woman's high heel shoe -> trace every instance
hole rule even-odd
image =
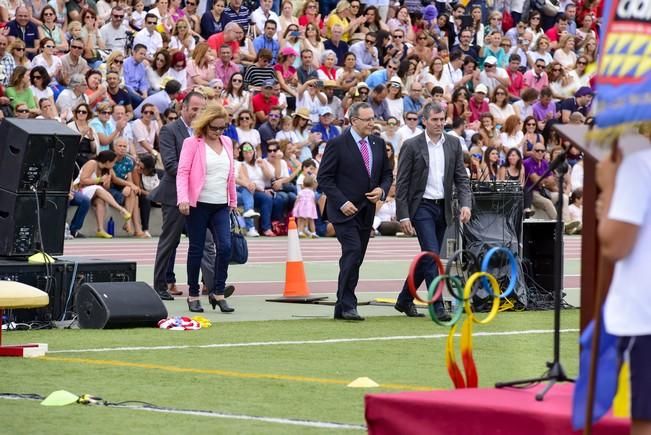
[[[209,294],[208,299],[214,311],[218,305],[219,307],[221,312],[225,313],[229,313],[234,312],[234,309],[229,306],[225,299],[217,299],[213,294]]]
[[[199,299],[195,299],[193,300],[187,299],[187,303],[188,305],[189,311],[194,312],[204,312],[204,310],[201,305],[201,303]]]

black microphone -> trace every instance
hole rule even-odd
[[[566,159],[566,152],[562,151],[554,160],[550,162],[548,169],[549,172],[555,171],[563,164],[565,163]]]

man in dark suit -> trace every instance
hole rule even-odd
[[[416,233],[422,251],[440,252],[446,227],[454,218],[452,206],[453,189],[455,187],[460,206],[460,219],[462,223],[468,222],[471,215],[471,195],[468,177],[464,166],[462,149],[458,139],[443,132],[446,115],[444,108],[439,103],[428,103],[423,110],[423,121],[426,132],[405,141],[402,146],[398,164],[396,198],[396,214],[404,233],[410,235]],[[417,289],[425,279],[428,287],[437,275],[437,269],[433,261],[429,258],[420,262],[415,274],[415,284]],[[405,282],[394,308],[410,317],[423,317],[417,311]],[[445,310],[442,300],[435,303],[435,309],[441,320],[449,320],[450,316]]]
[[[339,264],[340,270],[338,280],[337,301],[335,307],[334,318],[348,320],[365,320],[358,314],[355,292],[359,277],[359,269],[363,261],[370,236],[377,201],[384,199],[393,181],[392,172],[385,150],[385,142],[378,137],[370,135],[374,126],[374,112],[368,103],[356,103],[351,106],[349,114],[352,127],[327,143],[317,176],[320,189],[327,196],[326,206],[327,219],[333,224],[342,252]]]
[[[176,175],[183,141],[192,134],[191,124],[195,117],[205,108],[206,100],[204,96],[195,92],[190,92],[185,98],[182,105],[181,116],[176,120],[162,127],[159,134],[160,153],[165,169],[165,173],[158,187],[150,193],[149,199],[156,202],[160,202],[162,207],[162,228],[158,243],[154,268],[154,287],[162,300],[174,300],[173,296],[168,292],[166,276],[167,267],[180,241],[181,234],[185,224],[185,216],[180,213],[177,204]],[[202,273],[205,284],[210,287],[214,273],[214,246],[211,239],[206,238],[206,250],[202,263]]]

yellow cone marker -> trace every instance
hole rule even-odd
[[[352,388],[374,388],[379,387],[379,384],[367,377],[359,377],[346,386]]]

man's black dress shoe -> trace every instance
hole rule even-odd
[[[440,321],[445,322],[450,321],[452,317],[451,316],[444,308],[440,308],[442,309],[436,309],[435,312],[437,317]]]
[[[351,311],[347,311],[339,313],[335,313],[334,318],[335,319],[340,320],[361,321],[366,320],[361,316],[360,316],[356,310],[349,310]]]
[[[399,312],[403,313],[409,317],[425,317],[425,315],[417,311],[415,304],[413,302],[406,304],[395,303],[394,307]]]
[[[161,300],[174,300],[174,297],[166,290],[157,290],[157,293]]]

